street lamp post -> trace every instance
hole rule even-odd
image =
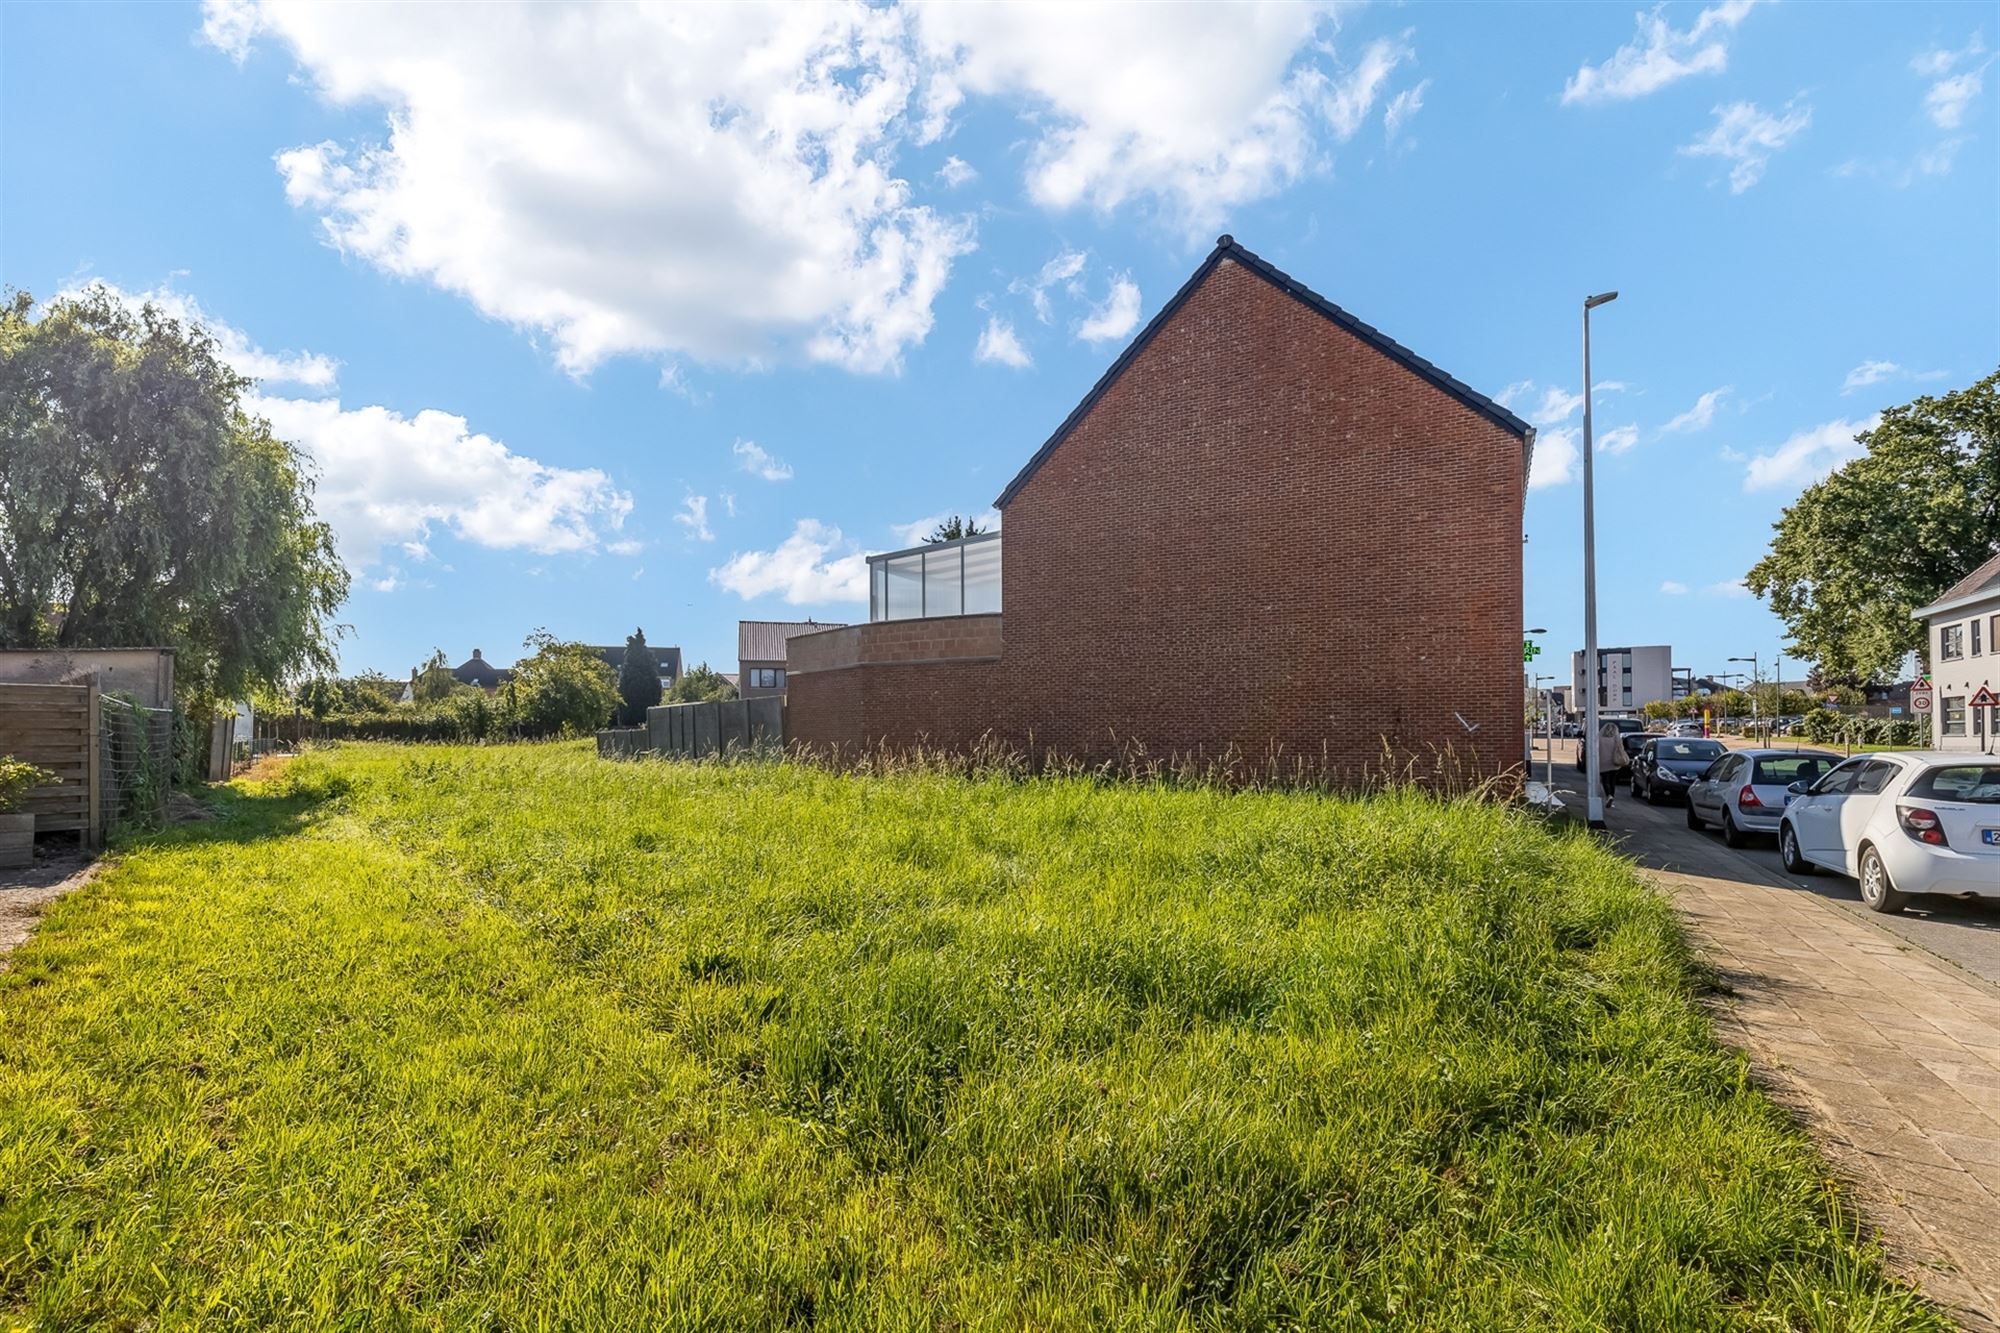
[[[1587,297],[1583,304],[1583,457],[1585,641],[1584,653],[1587,676],[1585,751],[1588,826],[1597,830],[1605,827],[1603,797],[1600,780],[1599,679],[1601,668],[1598,651],[1595,580],[1592,386],[1590,364],[1590,311],[1617,298],[1618,293],[1614,291]]]
[[[1755,689],[1759,682],[1759,660],[1756,653],[1746,657],[1732,657],[1727,660],[1735,663],[1748,662],[1752,665],[1750,698],[1752,705],[1752,723],[1751,728],[1753,733],[1757,730],[1759,714]]]

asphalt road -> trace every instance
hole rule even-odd
[[[1811,893],[1956,965],[1996,986],[2000,986],[2000,899],[1963,900],[1919,895],[1901,915],[1873,913],[1862,904],[1855,882],[1848,877],[1824,873],[1803,878],[1786,874],[1780,863],[1773,838],[1759,838],[1743,849],[1726,849],[1718,832],[1697,833],[1686,828],[1684,807],[1678,802],[1657,806],[1631,798],[1627,789],[1621,786],[1605,821],[1626,852],[1652,868],[1712,875],[1738,873],[1747,881],[1780,886]],[[1554,780],[1565,801],[1580,817],[1582,812],[1581,777],[1573,767],[1576,741],[1557,741]],[[1543,772],[1538,745],[1534,777],[1541,778]]]

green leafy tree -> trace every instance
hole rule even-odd
[[[460,685],[442,649],[435,649],[419,669],[412,688],[413,702],[420,704],[439,702],[450,697]]]
[[[660,703],[662,696],[657,655],[647,644],[641,627],[627,639],[618,677],[618,685],[622,706],[619,711],[619,719],[623,725],[637,725],[645,721],[647,709]]]
[[[540,628],[525,640],[524,646],[535,651],[515,666],[514,719],[526,732],[543,735],[570,735],[592,731],[607,724],[621,704],[616,676],[598,654],[586,645],[559,640]]]
[[[1671,702],[1655,700],[1647,703],[1642,707],[1641,711],[1644,718],[1653,721],[1659,721],[1669,719],[1675,715],[1675,708]]]
[[[176,648],[178,680],[191,699],[213,701],[333,666],[334,613],[350,586],[328,526],[313,517],[311,476],[302,454],[245,411],[242,398],[251,383],[222,362],[211,334],[147,307],[136,313],[102,287],[37,309],[25,291],[0,306],[0,646],[22,648],[156,644]]]
[[[924,540],[926,544],[941,543],[978,535],[985,531],[973,518],[954,514],[939,522]]]
[[[714,671],[704,662],[697,666],[686,670],[676,682],[671,693],[671,702],[702,702],[735,699],[739,691],[721,673]]]
[[[1908,654],[1926,655],[1925,627],[1911,615],[2000,550],[2000,370],[1967,388],[1887,410],[1876,427],[1856,437],[1867,452],[1808,489],[1783,513],[1769,553],[1748,572],[1746,583],[1786,625],[1795,651],[1814,663],[1823,675],[1858,682],[1894,679]]]

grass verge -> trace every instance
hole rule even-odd
[[[1022,1328],[1168,1327],[1942,1328],[1937,1315],[1879,1271],[1812,1148],[1711,1038],[1670,909],[1595,844],[1483,805],[908,773],[856,778],[793,765],[604,764],[574,745],[466,749],[347,746],[233,790],[224,819],[152,835],[52,913],[0,982],[0,1311],[39,1328],[236,1326]]]

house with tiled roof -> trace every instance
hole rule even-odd
[[[2000,710],[1979,705],[1982,689],[2000,696],[2000,647],[1994,640],[2000,632],[2000,554],[1994,555],[1913,615],[1926,622],[1932,685],[1931,702],[1933,748],[1988,753],[1996,749],[1996,730],[2000,730]]]

